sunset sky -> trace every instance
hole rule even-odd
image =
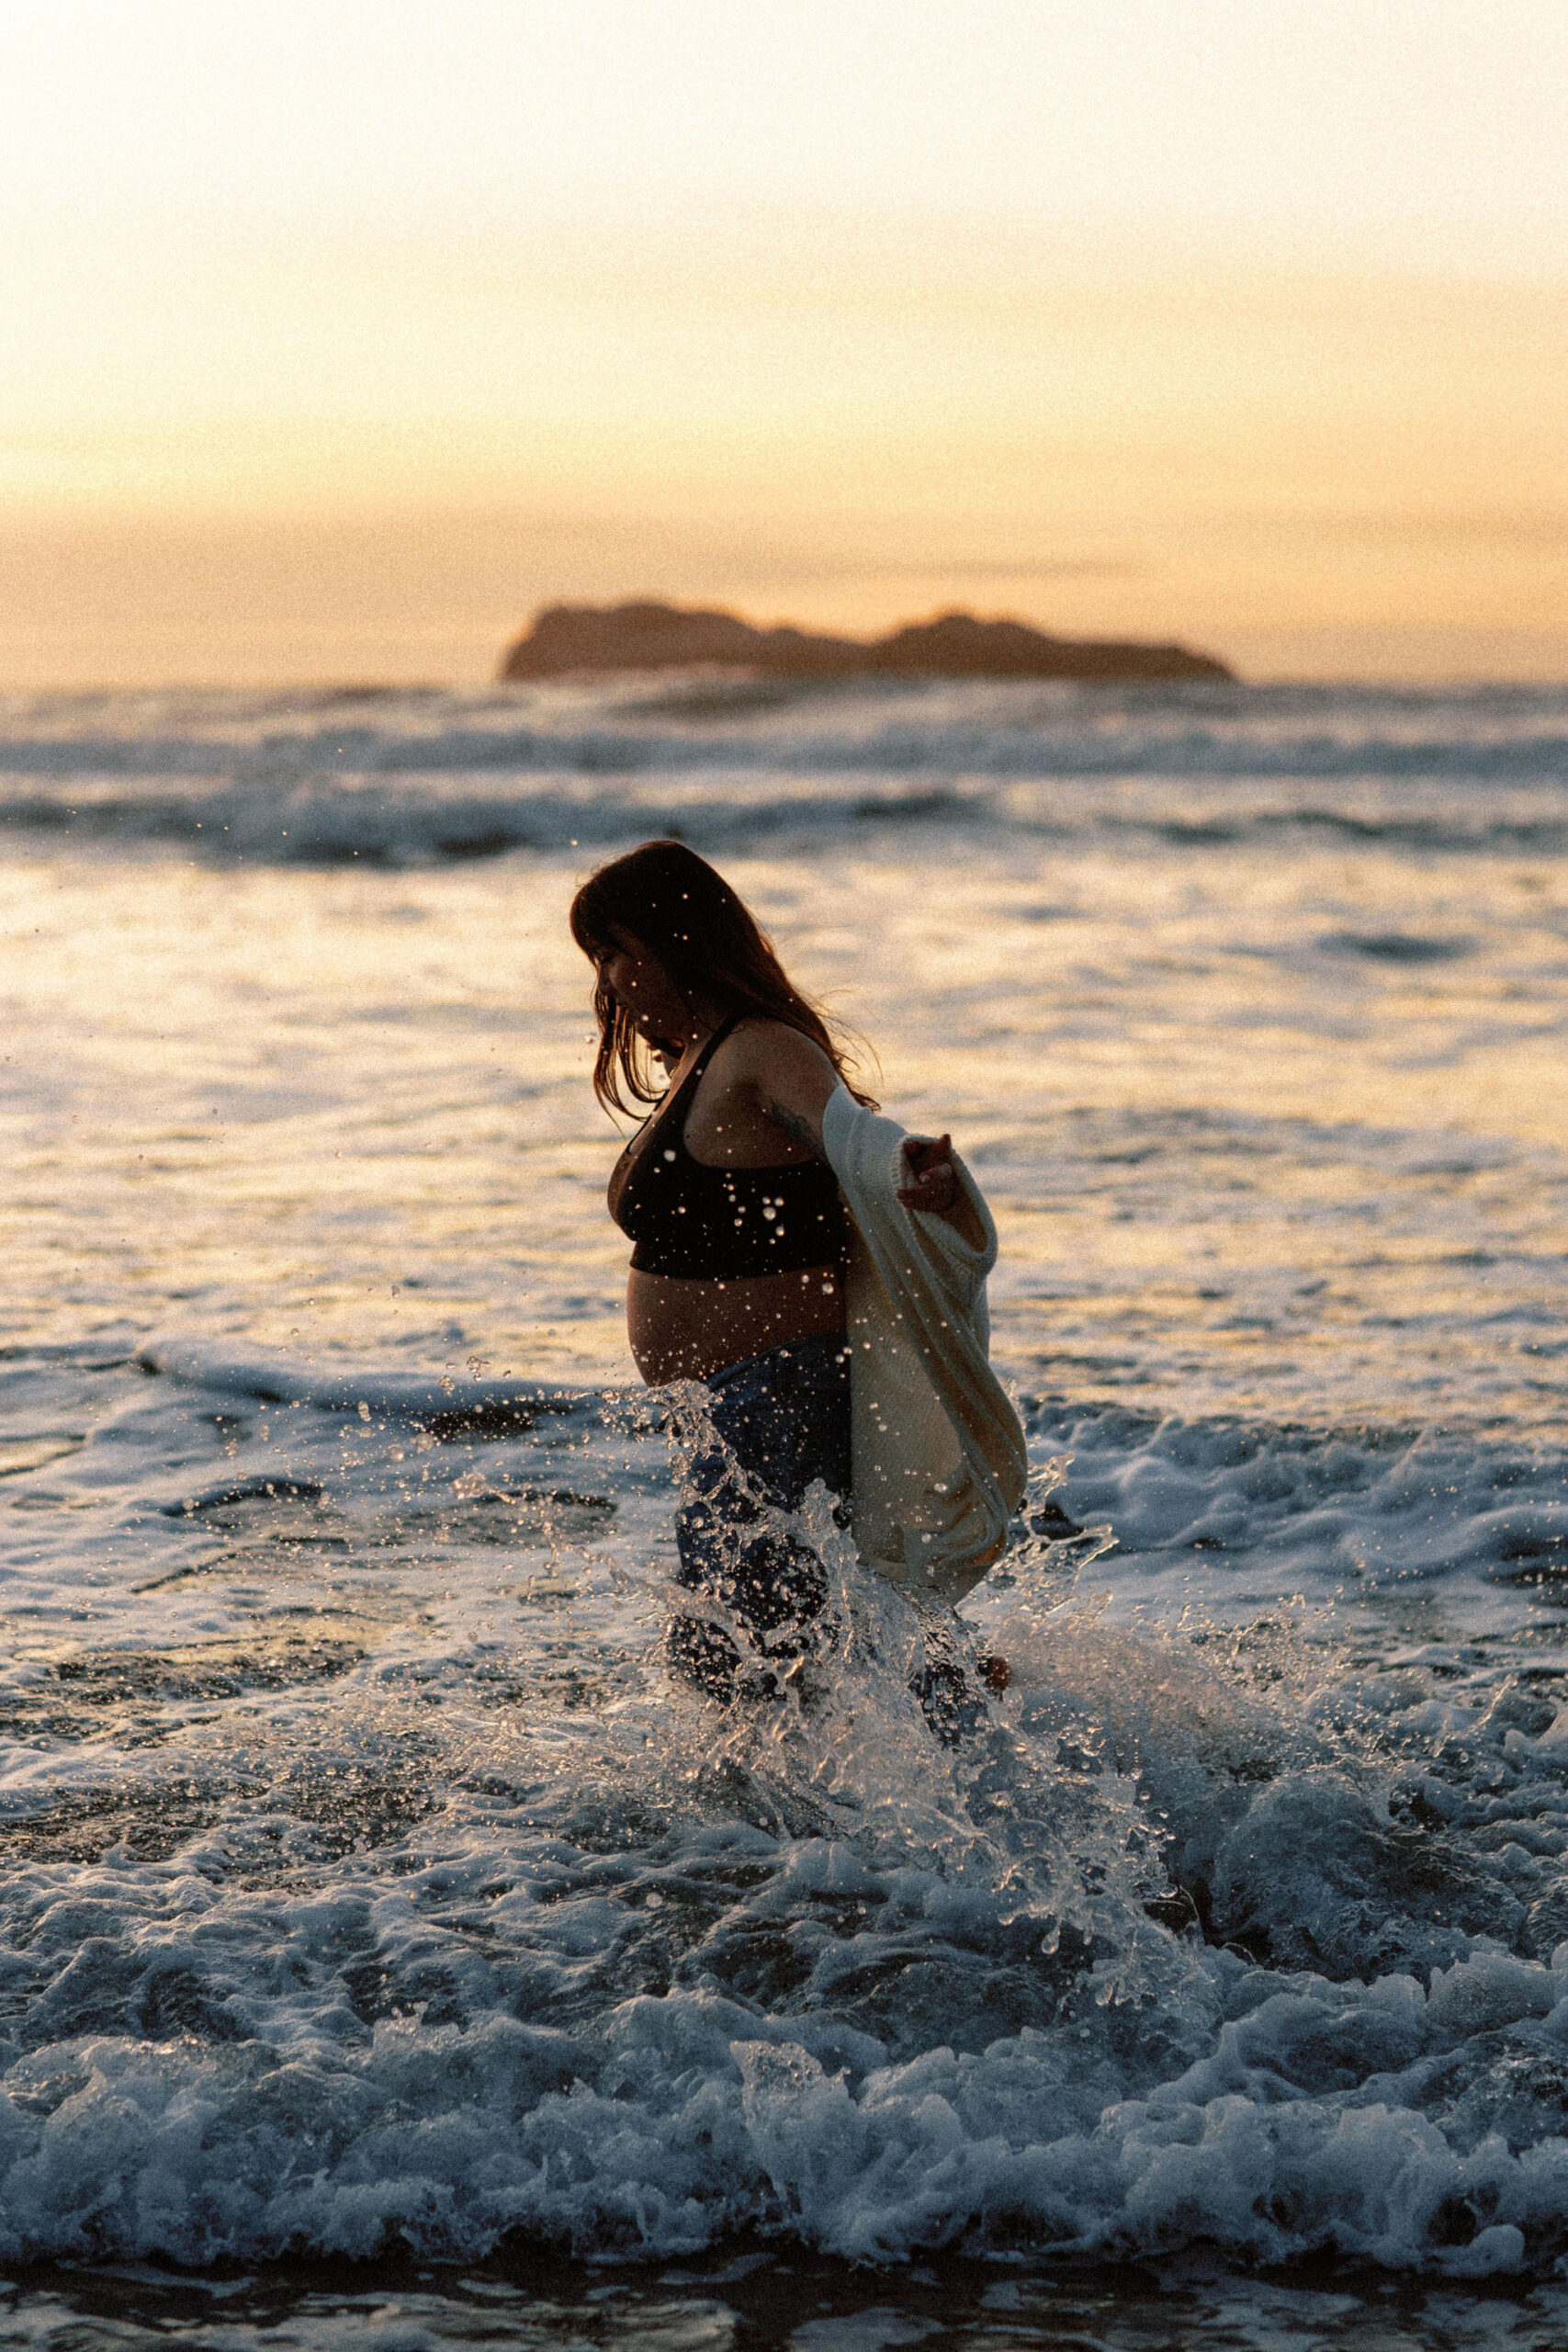
[[[646,594],[729,601],[758,616],[871,628],[954,602],[1079,633],[1179,636],[1259,674],[1568,676],[1568,6],[1548,0],[1,0],[0,205],[7,300],[0,357],[0,663],[16,686],[352,679],[479,681],[539,600]]]

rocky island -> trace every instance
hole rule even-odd
[[[555,605],[541,608],[527,629],[506,650],[499,673],[502,682],[530,681],[588,673],[718,667],[795,680],[834,679],[863,675],[1151,683],[1229,680],[1235,675],[1223,662],[1178,645],[1056,638],[1014,619],[982,619],[957,610],[867,639],[811,633],[788,626],[761,628],[721,609],[684,608],[654,600],[600,606]]]

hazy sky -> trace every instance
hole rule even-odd
[[[1563,0],[0,0],[0,211],[7,294],[0,361],[0,652],[17,683],[344,675],[482,677],[529,605],[553,594],[720,595],[764,615],[873,625],[954,600],[1087,632],[1179,633],[1260,671],[1568,673],[1568,8]]]

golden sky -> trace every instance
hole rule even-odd
[[[1568,674],[1568,7],[1551,0],[1,0],[0,196],[8,323],[0,344],[0,660],[15,685],[344,678],[478,681],[536,601],[646,593],[729,600],[757,616],[870,628],[955,602],[1080,633],[1180,635],[1258,674]]]

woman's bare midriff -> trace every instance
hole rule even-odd
[[[829,1335],[845,1329],[841,1268],[830,1263],[818,1268],[745,1278],[692,1279],[633,1271],[628,1277],[627,1320],[631,1350],[640,1374],[651,1386],[683,1378],[706,1379],[725,1367],[793,1340]]]

